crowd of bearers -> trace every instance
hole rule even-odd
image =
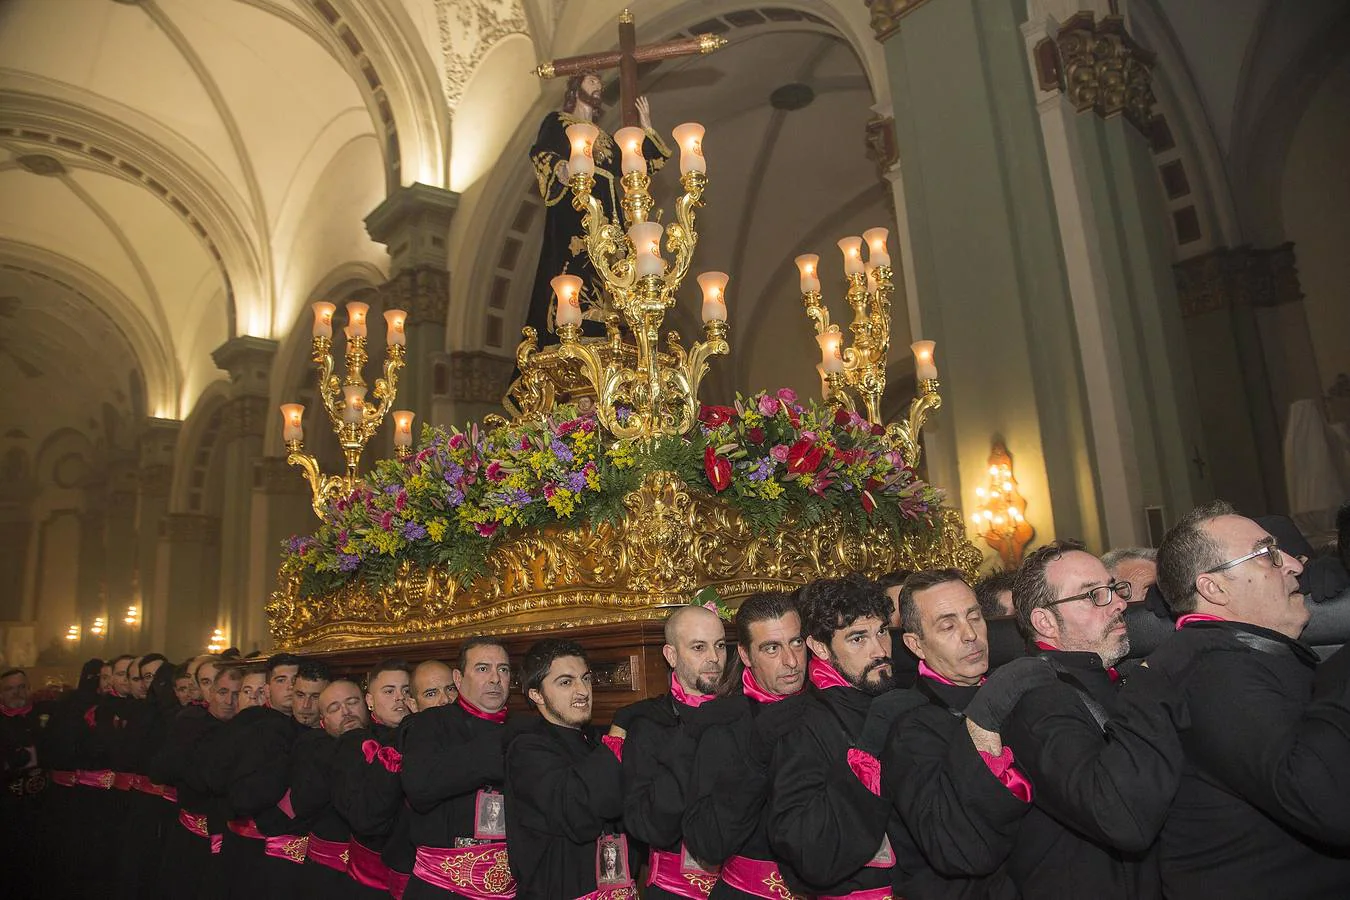
[[[263,661],[200,655],[177,667],[158,654],[89,661],[75,689],[56,702],[33,703],[24,671],[0,672],[0,755],[4,779],[0,840],[37,851],[31,864],[6,868],[5,898],[338,898],[625,900],[638,897],[727,900],[984,900],[1108,898],[1345,898],[1350,879],[1350,700],[1343,656],[1323,663],[1299,638],[1308,620],[1300,559],[1257,523],[1218,503],[1183,516],[1156,552],[1157,588],[1175,614],[1177,631],[1143,661],[1131,660],[1125,611],[1137,592],[1122,574],[1068,540],[1037,549],[998,591],[1008,590],[1029,654],[991,671],[986,597],[954,569],[927,570],[875,581],[851,575],[745,598],[736,615],[734,653],[717,606],[679,606],[664,623],[668,690],[618,710],[607,730],[593,722],[594,689],[588,651],[573,641],[549,637],[528,648],[518,674],[499,638],[465,640],[454,663],[384,661],[355,679],[334,676],[323,663],[283,653]],[[530,711],[508,713],[514,674]]]

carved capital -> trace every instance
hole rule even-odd
[[[879,175],[883,177],[895,167],[900,160],[895,131],[895,121],[893,117],[874,116],[865,126],[866,157],[873,162]]]
[[[1248,247],[1222,248],[1177,264],[1174,268],[1182,317],[1189,318],[1224,309],[1244,307],[1271,307],[1300,301],[1303,297],[1298,280],[1293,244],[1287,243],[1274,248],[1256,249]]]
[[[1122,113],[1141,132],[1145,131],[1155,100],[1151,87],[1151,70],[1157,57],[1137,43],[1126,31],[1121,16],[1105,16],[1098,22],[1092,12],[1080,12],[1063,24],[1054,38],[1047,38],[1033,51],[1041,90],[1061,90],[1078,112],[1092,111],[1105,119]],[[1052,43],[1057,60],[1052,57],[1048,41]]]
[[[479,351],[457,351],[449,355],[451,367],[450,392],[452,400],[485,403],[500,403],[506,392],[514,367],[514,360]]]
[[[449,296],[449,272],[442,266],[420,266],[402,270],[380,287],[380,299],[385,309],[402,309],[408,312],[410,327],[430,323],[444,325],[447,319]]]
[[[165,464],[159,465],[143,465],[138,472],[138,482],[141,495],[150,498],[166,498],[170,493],[172,481],[172,466]]]
[[[371,239],[385,245],[390,255],[392,270],[397,273],[408,268],[427,266],[445,268],[448,257],[446,239],[459,199],[459,193],[419,183],[415,183],[397,189],[366,217],[365,224]]]
[[[898,32],[902,18],[926,2],[928,0],[864,0],[870,12],[870,24],[877,40],[884,43]]]
[[[266,417],[269,405],[266,397],[248,395],[233,398],[226,402],[222,409],[222,435],[227,440],[246,438],[261,438],[264,434]]]
[[[263,456],[254,461],[253,487],[271,496],[292,495],[310,497],[311,490],[300,469],[289,465],[285,457]]]
[[[220,521],[218,517],[197,514],[181,513],[171,513],[164,516],[160,522],[159,532],[162,539],[174,543],[195,543],[210,545],[218,544],[220,531]]]

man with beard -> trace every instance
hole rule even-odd
[[[39,805],[47,783],[45,775],[38,766],[37,745],[39,735],[49,712],[37,711],[31,699],[27,674],[21,669],[10,669],[0,674],[0,811],[0,844],[11,854],[24,850],[35,849],[42,836],[37,833]],[[40,867],[31,859],[12,858],[4,880],[7,896],[20,900],[36,897]]]
[[[296,893],[308,832],[294,822],[294,809],[288,796],[291,759],[296,738],[308,730],[292,717],[294,683],[303,658],[282,652],[269,658],[264,669],[265,704],[242,710],[231,724],[222,763],[231,818],[223,843],[228,866],[229,894],[238,900],[291,899]],[[306,683],[306,690],[328,686],[322,670],[306,668],[316,679]]]
[[[350,828],[335,808],[333,798],[336,754],[340,736],[369,726],[369,714],[359,686],[348,679],[337,679],[323,688],[319,697],[320,727],[302,734],[297,740],[293,753],[290,797],[297,824],[308,831],[306,858],[297,887],[299,896],[346,898],[353,895],[355,886],[347,875],[348,846],[351,836]]]
[[[725,627],[716,613],[700,605],[689,605],[673,611],[665,622],[663,656],[671,669],[669,693],[642,701],[618,711],[610,734],[624,739],[624,823],[626,832],[649,846],[646,896],[653,898],[706,898],[717,873],[706,868],[686,852],[682,838],[682,822],[688,797],[686,793],[700,734],[723,708],[711,702],[723,674],[726,657]]]
[[[896,892],[912,900],[1014,900],[1018,895],[1004,864],[1031,797],[1030,784],[1014,767],[1010,749],[984,744],[978,748],[962,714],[984,681],[989,657],[987,630],[979,598],[956,568],[919,571],[905,579],[899,595],[902,640],[919,661],[914,692],[919,704],[896,720],[882,756],[882,794],[893,802],[905,826],[895,834]]]
[[[241,691],[239,705],[241,711],[253,707],[263,706],[267,698],[267,680],[266,669],[261,666],[249,666],[242,669]]]
[[[785,883],[768,843],[766,805],[770,785],[768,757],[781,734],[795,722],[805,681],[807,660],[801,618],[791,593],[767,592],[746,597],[736,613],[737,657],[723,684],[722,695],[713,703],[730,708],[735,718],[710,725],[699,739],[687,793],[690,798],[682,820],[683,839],[691,855],[706,866],[720,866],[710,900],[739,900],[743,898],[781,898]]]
[[[444,663],[437,660],[429,660],[421,663],[414,669],[411,678],[411,694],[409,699],[410,711],[417,712],[431,708],[453,704],[458,696],[451,668]]]
[[[438,900],[449,897],[511,896],[515,886],[506,863],[506,835],[480,828],[478,813],[488,797],[502,793],[504,777],[503,737],[512,669],[505,645],[497,638],[473,637],[462,644],[453,677],[458,696],[454,704],[429,708],[406,720],[402,737],[402,785],[411,810],[409,828],[416,859],[405,895],[408,900]]]
[[[189,706],[178,715],[171,727],[165,744],[150,762],[150,775],[153,781],[173,787],[177,793],[180,827],[171,829],[165,840],[161,874],[161,888],[170,897],[214,898],[223,896],[223,873],[217,863],[221,840],[228,816],[226,798],[212,789],[217,773],[217,741],[226,724],[236,714],[240,680],[238,670],[226,669],[218,673],[207,691],[205,707]]]
[[[783,867],[788,886],[797,893],[858,900],[890,899],[895,863],[889,832],[902,828],[891,803],[880,796],[880,766],[876,758],[894,716],[903,710],[877,698],[893,688],[889,623],[892,603],[878,585],[858,576],[814,581],[802,588],[799,596],[810,657],[808,668],[809,691],[797,726],[784,734],[774,752],[768,831],[770,844]]]
[[[333,805],[351,829],[347,865],[348,876],[355,882],[353,896],[375,898],[387,896],[395,879],[383,857],[405,805],[400,776],[402,756],[397,748],[397,729],[408,714],[406,699],[409,691],[409,665],[402,660],[387,660],[371,670],[367,677],[365,699],[369,712],[369,726],[345,732],[339,739],[334,761]]]
[[[517,900],[636,899],[637,892],[632,879],[626,836],[621,832],[623,801],[620,740],[591,726],[592,692],[590,667],[584,650],[575,642],[547,638],[534,644],[525,656],[522,681],[529,699],[541,715],[518,719],[506,748],[506,825],[510,867],[517,881]]]
[[[319,700],[321,692],[332,681],[332,675],[327,666],[320,662],[308,660],[299,666],[294,680],[292,710],[293,718],[303,727],[317,729],[322,727],[322,716]]]

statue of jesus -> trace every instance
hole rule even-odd
[[[607,302],[585,249],[581,215],[573,208],[568,184],[568,161],[571,151],[565,128],[575,123],[597,123],[603,108],[601,79],[595,71],[584,71],[569,77],[561,110],[547,114],[530,154],[542,196],[548,209],[544,229],[544,236],[526,324],[535,328],[542,345],[554,331],[553,297],[549,280],[560,274],[575,274],[583,280],[582,306],[584,311],[583,328],[596,335],[604,331],[591,323],[602,321]],[[621,171],[621,157],[611,135],[601,128],[594,145],[595,179],[593,194],[601,203],[610,222],[618,221]],[[652,172],[659,169],[672,152],[652,128],[649,103],[644,95],[635,100],[640,123],[646,135],[642,150]]]

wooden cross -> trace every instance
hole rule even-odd
[[[569,76],[585,71],[618,68],[620,76],[620,100],[623,126],[637,126],[639,122],[636,104],[637,96],[637,64],[692,55],[710,53],[727,44],[724,38],[708,33],[662,43],[637,46],[634,19],[630,10],[625,7],[618,20],[619,50],[564,58],[539,64],[533,72],[542,79]]]

